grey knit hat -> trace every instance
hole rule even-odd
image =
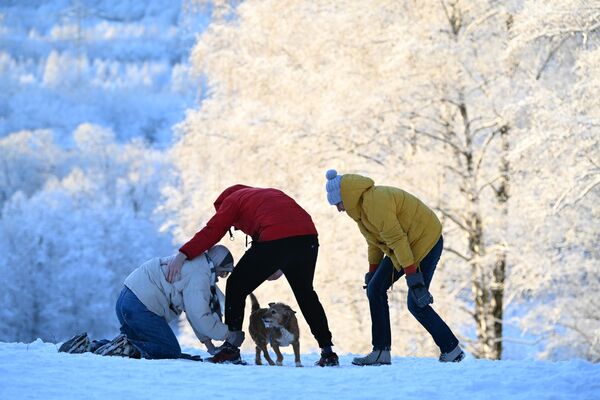
[[[208,256],[212,261],[214,266],[217,273],[222,272],[232,272],[234,268],[234,260],[232,255],[228,248],[222,245],[215,245],[208,250]]]
[[[342,201],[341,194],[341,183],[342,175],[338,175],[336,169],[331,169],[326,172],[327,183],[326,184],[327,197],[328,201],[331,205],[336,205]]]

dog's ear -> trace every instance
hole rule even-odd
[[[277,303],[272,302],[267,304],[270,306],[268,307],[272,307]]]
[[[296,312],[289,306],[284,304],[283,306],[285,310],[291,313],[296,314]]]

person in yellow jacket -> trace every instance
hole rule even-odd
[[[439,360],[443,362],[460,362],[465,356],[455,335],[430,305],[433,301],[429,287],[443,248],[442,225],[433,211],[418,198],[401,189],[387,186],[376,186],[371,178],[355,174],[338,175],[336,170],[329,170],[326,174],[327,181],[326,186],[328,202],[341,212],[345,211],[357,224],[368,245],[369,272],[364,276],[372,323],[372,339],[373,351],[364,357],[358,357],[353,360],[354,365],[382,365],[391,364],[391,333],[387,289],[404,274],[408,285],[408,307],[410,312],[430,334],[440,349],[441,354]]]

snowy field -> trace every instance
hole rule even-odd
[[[30,344],[12,343],[0,343],[0,399],[146,399],[150,398],[175,399],[319,399],[462,399],[600,399],[600,366],[583,361],[553,362],[531,361],[493,361],[468,358],[460,364],[441,364],[432,358],[394,358],[392,367],[358,367],[350,365],[353,355],[342,355],[340,368],[323,368],[312,366],[317,359],[317,354],[303,354],[304,369],[293,367],[293,356],[287,355],[283,367],[253,366],[253,354],[243,354],[249,366],[218,365],[182,360],[139,360],[97,356],[92,354],[73,355],[57,353],[58,345],[38,341]]]

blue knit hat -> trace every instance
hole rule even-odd
[[[342,201],[341,194],[341,183],[342,175],[338,175],[336,169],[331,169],[326,172],[327,183],[326,184],[327,197],[328,201],[331,205],[336,205]]]

